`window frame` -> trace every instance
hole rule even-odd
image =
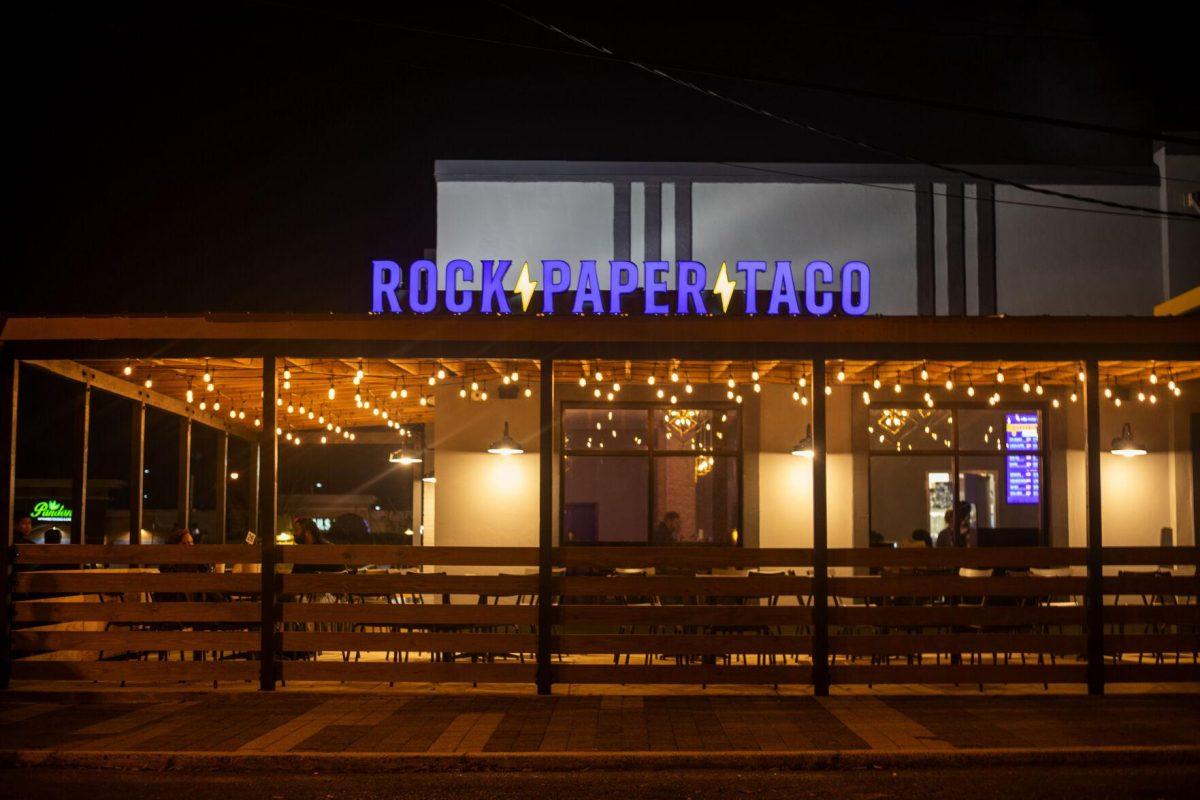
[[[698,401],[672,404],[665,400],[646,401],[561,401],[557,413],[558,491],[558,524],[560,546],[598,546],[641,547],[652,546],[651,538],[655,523],[654,463],[657,458],[695,458],[701,451],[720,457],[733,457],[735,461],[737,494],[737,528],[739,535],[735,544],[714,543],[708,546],[743,547],[745,542],[744,519],[744,450],[745,405],[729,401]],[[568,458],[639,457],[647,460],[647,524],[645,541],[600,542],[564,542],[561,537],[566,525],[566,460]],[[713,411],[736,411],[737,447],[715,447],[703,451],[658,449],[651,413],[667,411],[672,409],[693,409]],[[569,448],[564,445],[564,415],[568,410],[606,411],[619,409],[627,411],[640,409],[645,411],[647,420],[646,449],[618,449],[597,451],[593,448]],[[692,546],[684,544],[672,546]]]
[[[935,403],[934,410],[949,410],[956,415],[961,411],[1038,411],[1040,426],[1038,448],[1032,451],[1021,451],[1021,455],[1035,455],[1039,460],[1039,520],[1038,539],[1040,546],[1048,546],[1050,537],[1050,490],[1051,424],[1050,403],[1045,400],[1030,402],[1003,400],[993,405],[983,401],[947,401]],[[938,455],[951,458],[952,497],[957,501],[960,491],[960,457],[998,457],[1002,459],[1010,453],[1006,448],[999,450],[975,449],[959,449],[959,433],[961,422],[950,425],[952,439],[951,448],[915,448],[911,450],[874,450],[871,446],[871,434],[867,433],[867,531],[873,530],[872,521],[874,482],[872,478],[871,459],[878,457],[885,458]],[[889,402],[873,402],[868,408],[868,412],[878,409],[927,409],[927,404],[914,400]],[[866,425],[873,424],[869,415]],[[937,531],[930,531],[931,536],[936,537]]]

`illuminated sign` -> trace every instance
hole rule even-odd
[[[35,503],[30,517],[37,522],[70,522],[72,518],[72,510],[56,500],[43,500]]]
[[[531,279],[529,261],[515,271],[511,260],[451,260],[441,267],[431,260],[416,260],[406,269],[394,261],[373,261],[371,312],[428,314],[436,312],[498,314],[533,313],[683,315],[747,314],[824,316],[836,312],[857,317],[867,313],[870,306],[870,268],[862,261],[848,261],[837,270],[827,261],[811,261],[800,270],[789,261],[739,260],[731,271],[723,261],[710,288],[709,269],[699,261],[672,262],[609,260],[606,282],[596,260],[583,260],[576,264],[556,259],[542,260],[541,281]],[[770,291],[758,291],[760,276],[769,278]],[[511,290],[504,287],[509,272],[518,273]],[[740,285],[742,302],[730,309]]]
[[[1005,438],[1006,447],[1009,453],[1006,457],[1006,502],[1015,505],[1032,505],[1040,502],[1040,457],[1034,454],[1039,448],[1039,419],[1037,413],[1025,412],[1006,413]]]

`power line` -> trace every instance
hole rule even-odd
[[[688,89],[750,112],[801,130],[894,158],[902,159],[972,179],[1012,187],[1033,193],[1155,217],[1200,223],[1200,217],[1178,212],[1167,211],[1145,206],[1095,198],[1033,186],[1022,182],[1001,179],[973,170],[919,158],[825,129],[808,122],[802,122],[675,76],[661,69],[649,66],[633,59],[621,58],[624,62],[642,71]],[[495,3],[501,7],[539,27],[557,34],[585,47],[619,58],[612,50],[499,2]]]
[[[1200,145],[1200,139],[1159,131],[1138,129],[950,102],[927,98],[753,74],[734,73],[659,61],[642,61],[648,67],[802,90],[828,93],[930,107],[953,112],[965,113],[1153,141],[1193,145]],[[274,0],[248,0],[252,3],[317,14],[332,19],[475,43],[613,63],[628,64],[627,60],[614,54],[596,50],[585,52],[408,25],[391,21],[306,8]],[[1127,171],[1116,174],[1137,175]],[[1090,166],[1081,168],[1104,169]]]
[[[914,194],[924,191],[912,186],[878,183],[813,175],[779,168],[746,163],[717,161],[713,163],[737,169],[797,178],[836,185],[849,185]],[[1153,219],[1144,213],[1117,210],[1082,208],[1075,206],[1060,205],[993,198],[989,201],[976,201],[1004,205],[1051,210],[1058,210],[1143,219]],[[927,193],[934,197],[966,197],[957,193],[941,192],[931,190]]]

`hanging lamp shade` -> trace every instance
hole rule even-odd
[[[511,437],[509,433],[509,422],[505,421],[502,437],[491,445],[488,449],[488,453],[507,456],[512,455],[522,454],[525,452],[518,442]]]
[[[791,454],[795,456],[812,459],[815,453],[811,427],[811,423],[806,425],[806,431],[805,435],[792,449]]]
[[[422,457],[419,451],[412,451],[406,448],[401,448],[390,453],[388,458],[389,462],[407,466],[417,464],[422,462]]]
[[[1134,440],[1131,429],[1131,424],[1127,422],[1123,425],[1122,431],[1120,436],[1112,440],[1111,451],[1112,454],[1128,458],[1139,456],[1146,455],[1147,451],[1144,446]]]

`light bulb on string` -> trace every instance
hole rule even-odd
[[[893,387],[892,387],[894,394],[900,394],[902,391],[902,386],[898,378],[894,382]]]
[[[920,372],[920,377],[923,382],[928,380],[929,375],[926,363],[923,360]]]
[[[202,376],[202,381],[207,384],[212,382],[212,374],[209,361],[210,360],[206,359],[205,364],[204,372]]]
[[[127,361],[123,369],[123,373],[126,377],[132,375],[133,369],[131,362]]]
[[[445,379],[447,373],[444,368],[439,367],[436,372],[436,379],[440,381]],[[515,376],[513,379],[515,380]]]
[[[1155,368],[1152,365],[1152,368],[1148,378],[1149,384],[1153,385],[1157,384],[1159,379]]]
[[[291,377],[291,373],[290,368],[285,367],[283,371],[283,376],[284,380],[290,381]]]
[[[972,383],[968,385],[966,392],[968,397],[975,397],[975,389]]]
[[[880,390],[882,383],[877,373],[876,373],[872,382],[873,389]]]
[[[1005,380],[1005,376],[1002,368],[998,366],[995,376],[995,382],[998,384],[1003,384]]]
[[[803,375],[799,379],[798,383],[799,387],[803,389],[807,386],[808,381],[807,376]]]
[[[334,400],[336,396],[336,389],[333,380],[331,379],[329,387],[327,391],[327,398],[330,400]]]

